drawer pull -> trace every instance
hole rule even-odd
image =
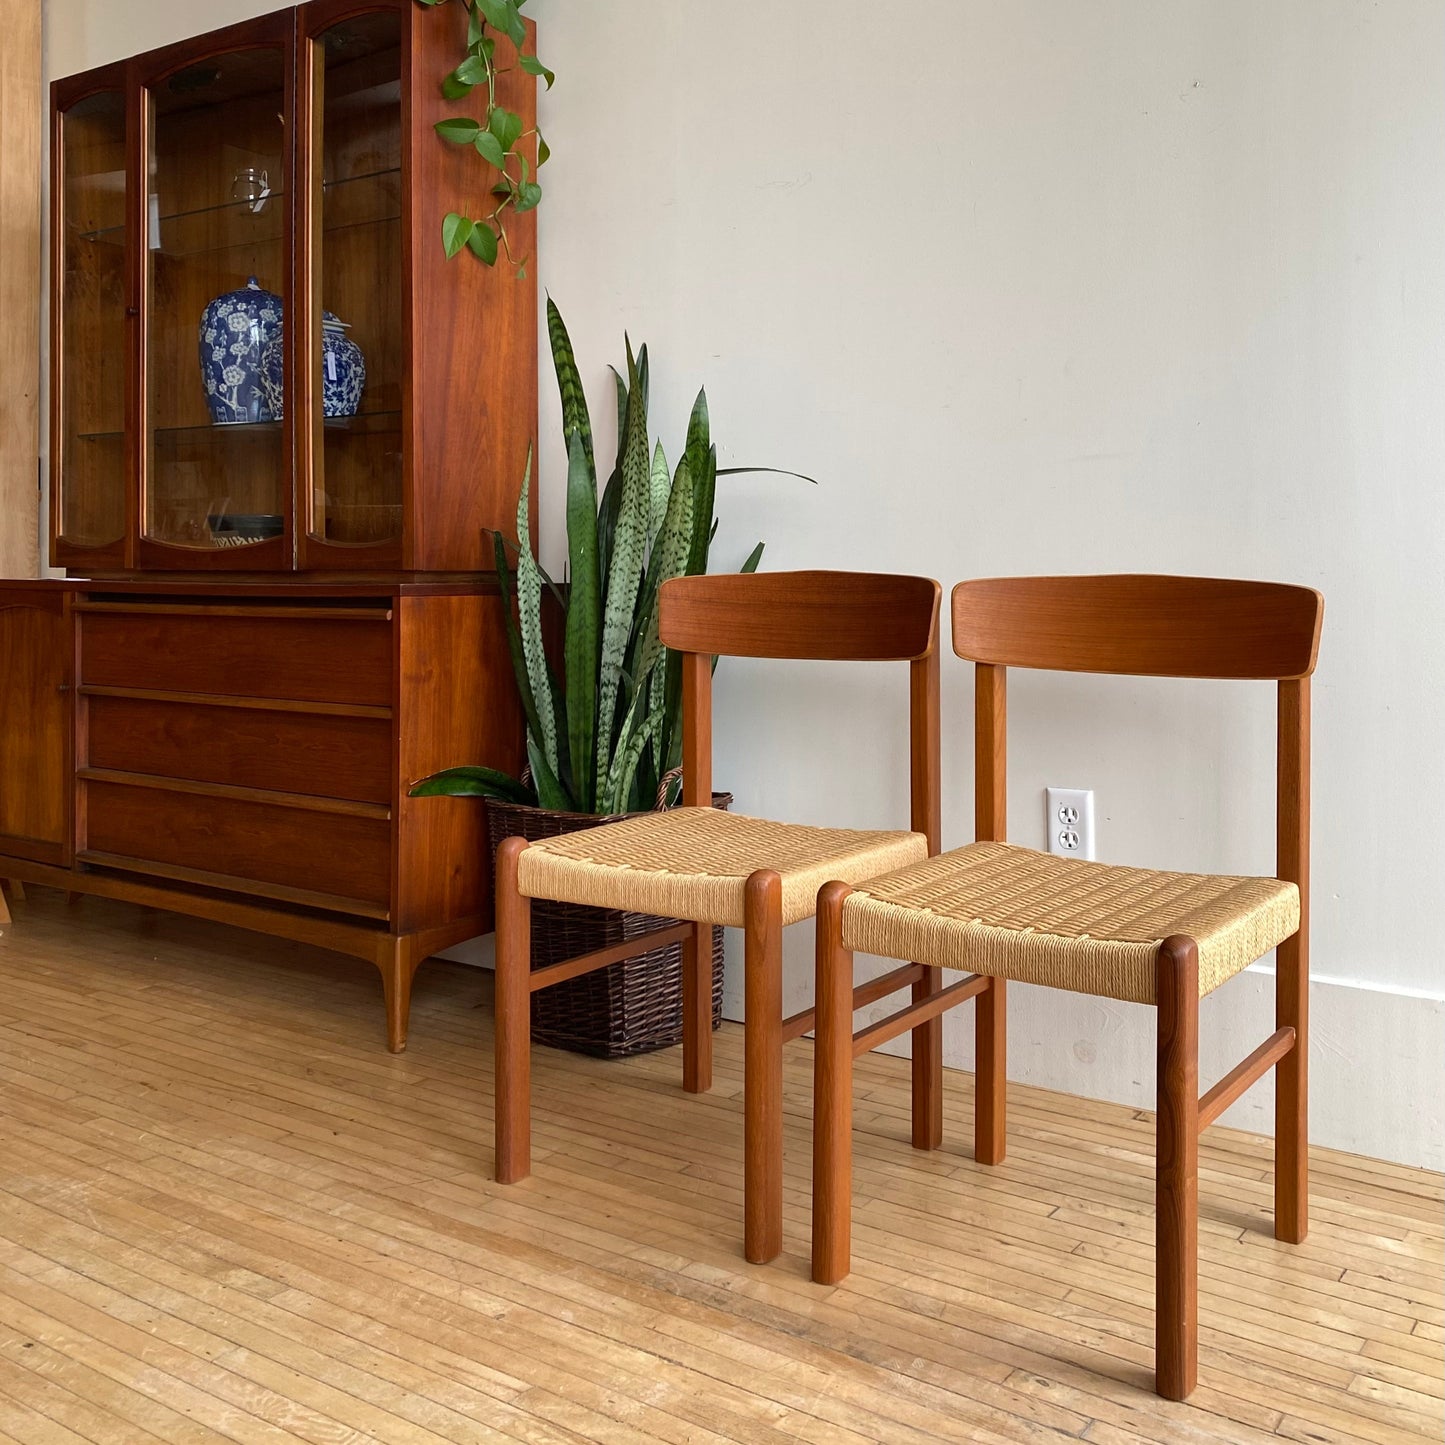
[[[123,614],[135,617],[166,616],[249,618],[259,620],[311,620],[389,622],[394,618],[391,608],[354,608],[318,606],[232,605],[165,603],[157,604],[79,600],[72,605],[78,612]]]
[[[326,716],[377,718],[385,719],[392,717],[392,709],[388,706],[319,702],[159,690],[130,687],[84,684],[78,690],[82,696],[116,698],[206,706],[288,712]]]
[[[217,783],[212,783],[100,768],[83,767],[76,771],[79,780],[256,803],[307,811],[388,821],[392,816],[388,805],[328,798]]]
[[[238,893],[246,894],[333,912],[386,921],[390,915],[389,909],[361,900],[213,872],[157,862],[96,850],[82,850],[76,853],[76,860],[87,865],[136,873]]]

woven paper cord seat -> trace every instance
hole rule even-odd
[[[1298,887],[1276,879],[1172,873],[1065,859],[1004,843],[975,843],[870,882],[848,897],[842,911],[843,942],[851,949],[948,968],[1146,1004],[1155,1004],[1158,945],[1169,935],[1187,935],[1198,943],[1200,992],[1205,995],[1296,932],[1301,918]]]
[[[531,844],[519,857],[518,886],[522,896],[653,914],[704,923],[741,927],[745,924],[745,883],[750,874],[762,869],[776,870],[782,877],[782,920],[784,925],[813,916],[818,890],[827,880],[857,882],[922,861],[928,854],[926,838],[919,833],[824,828],[762,820],[709,808],[688,807],[653,813]]]

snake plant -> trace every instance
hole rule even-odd
[[[665,580],[706,572],[714,527],[717,451],[711,440],[705,390],[696,398],[677,468],[671,468],[661,442],[648,438],[648,348],[626,349],[626,376],[615,371],[619,437],[615,464],[599,496],[592,425],[572,346],[559,311],[549,298],[547,316],[568,455],[566,502],[569,578],[565,588],[553,584],[535,558],[528,520],[532,465],[530,454],[518,504],[515,572],[502,537],[493,539],[513,665],[527,725],[528,770],[520,779],[491,768],[465,765],[434,774],[413,787],[412,795],[481,796],[588,814],[605,815],[650,808],[674,796],[681,746],[681,661],[659,643],[658,592]],[[543,604],[551,595],[564,613],[561,677],[544,650]],[[754,571],[764,550],[759,542],[741,570]]]

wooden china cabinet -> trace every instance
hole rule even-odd
[[[492,926],[482,805],[406,796],[415,778],[461,761],[518,767],[523,736],[491,561],[491,529],[511,533],[537,407],[537,299],[533,281],[441,252],[442,214],[478,206],[489,181],[478,155],[437,138],[434,122],[469,108],[442,98],[439,82],[464,51],[465,9],[395,0],[318,0],[55,83],[52,94],[50,559],[66,578],[0,584],[0,875],[191,913],[371,959],[383,974],[390,1047],[404,1047],[412,971],[423,958]],[[514,65],[501,76],[499,99],[534,129],[535,82]],[[509,224],[514,251],[535,251],[534,217]]]

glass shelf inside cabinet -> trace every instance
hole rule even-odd
[[[195,434],[204,434],[209,440],[218,436],[261,437],[279,434],[283,424],[279,419],[265,422],[225,424],[210,423],[191,426],[155,428],[153,434],[159,446],[168,438],[183,439]],[[401,410],[386,411],[369,411],[350,416],[325,418],[323,424],[326,432],[356,435],[401,435]],[[122,440],[126,434],[121,431],[79,433],[78,440],[100,442]]]
[[[148,249],[165,256],[182,257],[252,247],[260,243],[278,243],[285,237],[285,193],[268,190],[264,198],[235,200],[162,215],[153,203],[148,233]],[[399,220],[401,213],[400,167],[394,167],[323,183],[323,193],[329,199],[324,230],[331,231],[357,226],[373,226]],[[126,227],[119,224],[78,233],[80,240],[123,247]]]

